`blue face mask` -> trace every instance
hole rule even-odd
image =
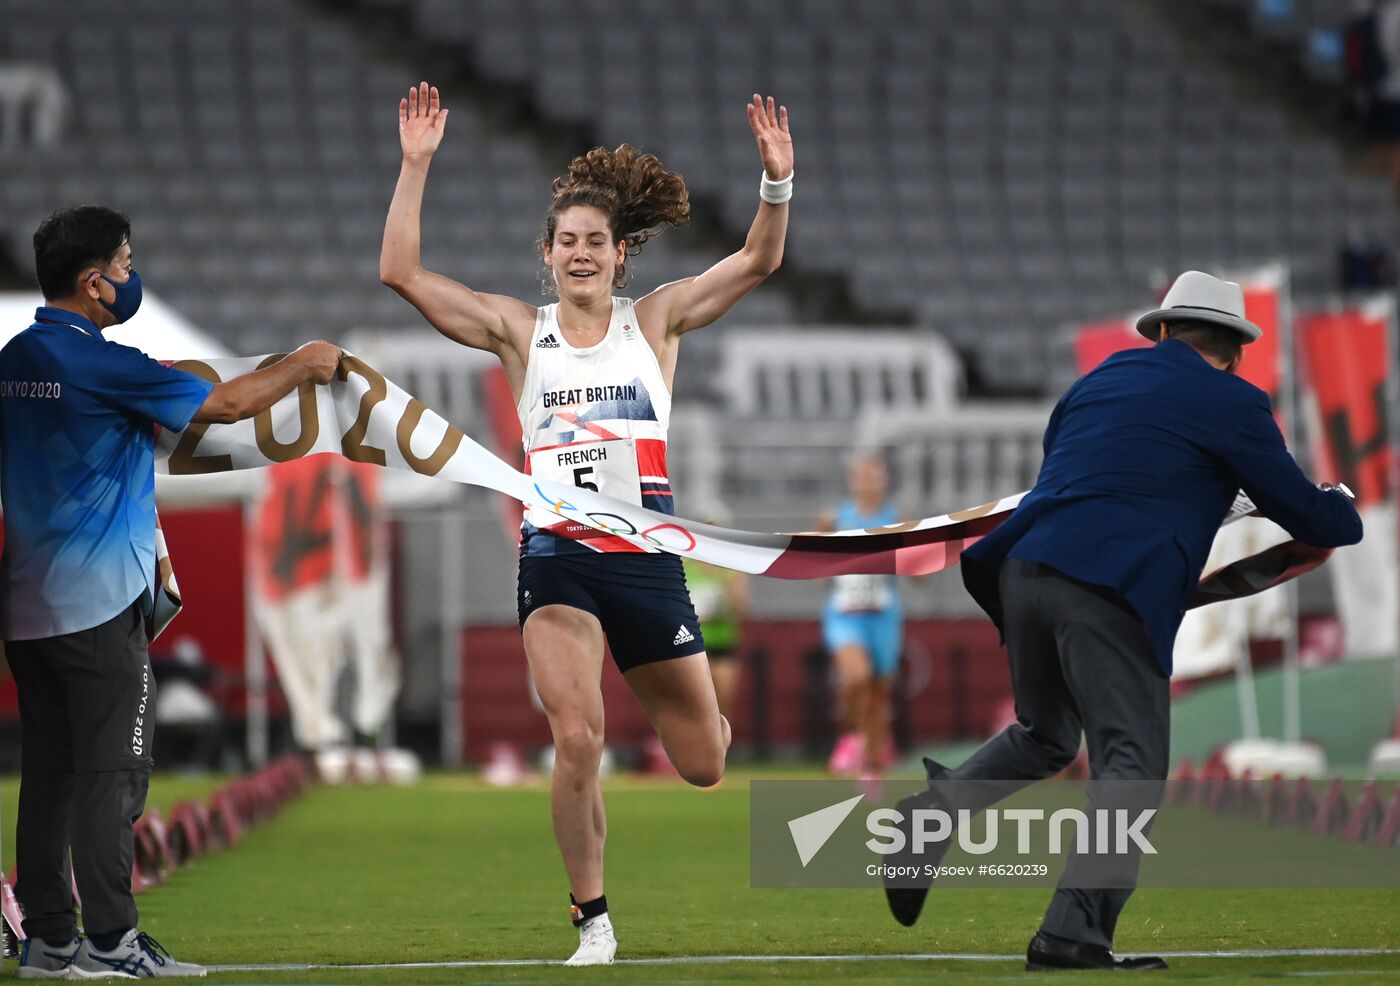
[[[102,300],[103,305],[115,318],[117,324],[124,323],[136,313],[142,301],[142,284],[139,274],[133,268],[126,283],[118,283],[102,274],[103,279],[113,286],[116,296],[112,304]]]

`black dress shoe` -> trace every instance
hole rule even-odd
[[[936,807],[942,805],[931,790],[924,790],[903,799],[896,805],[901,817],[899,828],[904,836],[904,850],[890,858],[889,863],[894,866],[917,866],[919,875],[914,877],[884,878],[887,903],[896,921],[907,928],[913,926],[919,918],[933,878],[923,875],[923,866],[938,866],[951,844],[951,840],[946,840],[934,846],[931,851],[920,854],[913,853],[912,820],[914,810]],[[927,774],[930,781],[943,777],[948,769],[928,758],[924,758]]]
[[[1061,969],[1109,969],[1132,970],[1167,969],[1167,963],[1159,957],[1151,956],[1117,959],[1109,949],[1087,943],[1071,941],[1039,931],[1028,945],[1026,967],[1027,971],[1043,971]]]
[[[1168,968],[1167,962],[1159,956],[1138,956],[1119,959],[1116,967],[1123,970],[1164,970]]]

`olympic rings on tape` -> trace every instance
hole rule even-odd
[[[677,531],[684,535],[688,542],[687,546],[672,545],[673,550],[686,551],[692,551],[697,545],[694,535],[685,528],[677,524],[668,522],[659,524],[640,532],[640,536],[646,539],[651,543],[658,546],[663,546],[663,540],[652,536],[652,532],[667,529]]]
[[[618,515],[602,512],[598,513],[590,512],[585,514],[591,525],[596,529],[600,529],[610,534],[622,536],[636,536],[638,532],[637,528],[626,518]],[[622,522],[627,525],[626,529],[613,527],[598,518],[611,518]]]
[[[584,512],[582,516],[590,526],[613,536],[641,538],[653,546],[662,547],[669,541],[678,540],[673,538],[665,539],[654,535],[669,529],[683,535],[686,543],[674,543],[670,545],[671,550],[686,552],[694,550],[697,545],[694,535],[678,523],[664,522],[640,531],[629,518],[606,512]],[[579,507],[565,500],[554,500],[535,482],[534,489],[554,513],[579,512]],[[620,522],[623,526],[615,526],[611,522]]]
[[[556,513],[561,513],[564,511],[577,511],[579,508],[565,500],[553,500],[551,496],[541,489],[537,482],[533,484],[536,491],[540,496],[543,502],[549,505],[549,509]]]
[[[676,531],[684,536],[688,544],[671,544],[672,550],[689,552],[694,549],[697,543],[693,535],[686,529],[678,524],[667,522],[656,525],[641,531],[627,518],[614,514],[602,512],[589,512],[584,515],[592,526],[614,536],[629,537],[639,537],[654,546],[662,547],[666,542],[653,534],[668,529]],[[624,523],[626,527],[613,526],[600,518],[606,518]]]

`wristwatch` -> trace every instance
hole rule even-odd
[[[1350,500],[1354,502],[1356,500],[1356,496],[1345,483],[1324,483],[1320,485],[1320,489],[1324,491],[1334,491],[1342,493]]]

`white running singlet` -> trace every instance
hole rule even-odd
[[[641,332],[632,299],[615,297],[607,331],[600,343],[582,350],[569,345],[559,325],[557,303],[539,308],[518,409],[528,473],[572,486],[593,489],[615,498],[669,514],[674,512],[666,462],[666,439],[672,400],[655,354]],[[522,554],[532,556],[600,552],[639,552],[644,550],[580,523],[567,521],[539,506],[527,505],[522,526]],[[621,518],[598,518],[605,524],[630,525]]]

